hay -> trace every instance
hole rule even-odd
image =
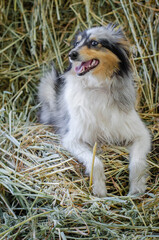
[[[159,148],[159,117],[158,110],[159,84],[158,80],[159,72],[159,54],[158,50],[159,28],[159,14],[157,0],[147,1],[131,1],[127,0],[114,1],[110,0],[106,1],[65,1],[61,0],[49,1],[36,0],[26,1],[17,0],[11,1],[2,0],[0,9],[1,13],[0,17],[1,31],[0,64],[1,68],[0,73],[0,159],[0,239],[131,239],[159,239],[159,160],[158,156]],[[128,155],[125,148],[104,146],[100,155],[106,170],[108,196],[101,199],[93,196],[89,190],[89,179],[84,173],[84,169],[60,144],[60,140],[54,133],[51,127],[37,124],[37,87],[40,77],[45,70],[49,68],[51,61],[55,62],[61,72],[63,72],[68,63],[67,55],[70,48],[70,43],[78,29],[82,30],[89,27],[110,22],[117,23],[123,27],[132,44],[132,63],[137,74],[136,81],[137,93],[137,108],[143,120],[147,125],[152,135],[152,150],[148,157],[148,162],[150,166],[150,174],[147,191],[144,195],[137,198],[132,198],[125,196],[128,192]]]

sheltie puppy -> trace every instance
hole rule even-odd
[[[128,147],[130,151],[129,176],[130,187],[129,190],[129,195],[134,195],[140,193],[144,193],[146,188],[146,168],[147,170],[146,156],[150,149],[150,136],[148,131],[136,111],[134,106],[135,100],[135,92],[133,83],[134,73],[129,58],[129,45],[121,29],[116,29],[111,25],[106,26],[96,27],[81,32],[76,35],[73,47],[69,54],[70,65],[67,71],[59,76],[54,67],[41,79],[38,96],[41,103],[40,117],[40,121],[45,124],[52,124],[56,130],[61,136],[63,146],[86,167],[86,172],[90,175],[92,163],[92,147],[95,143],[123,145]],[[95,159],[93,175],[93,193],[100,197],[106,196],[107,192],[105,184],[106,180],[103,164],[97,156]]]

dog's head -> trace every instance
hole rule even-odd
[[[120,28],[116,30],[112,25],[109,25],[105,27],[95,27],[84,31],[77,34],[74,42],[73,49],[70,51],[69,56],[70,61],[73,65],[73,69],[78,76],[82,76],[89,73],[99,78],[105,79],[106,78],[111,78],[115,75],[121,76],[128,75],[131,67],[129,60],[129,44]]]

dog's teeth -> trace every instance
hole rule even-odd
[[[83,73],[81,72],[85,71],[85,68],[83,66],[80,72]]]
[[[91,66],[94,66],[96,62],[96,60],[93,60]]]

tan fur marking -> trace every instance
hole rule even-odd
[[[98,47],[101,48],[102,46],[101,42],[100,44],[99,42]]]
[[[77,41],[81,41],[82,37],[83,36],[79,35],[78,34]]]
[[[121,39],[119,43],[123,46],[123,47],[125,50],[129,52],[130,46],[130,45],[129,41],[128,41],[124,39],[122,41]]]
[[[93,59],[97,59],[100,61],[99,65],[95,68],[91,70],[92,72],[92,74],[96,75],[100,80],[104,80],[107,78],[111,78],[111,77],[115,71],[117,71],[119,67],[119,63],[120,61],[116,55],[114,54],[109,50],[102,49],[102,51],[98,50],[90,49],[85,46],[80,49],[79,53],[82,58],[82,61],[87,61]]]
[[[96,37],[92,35],[93,36],[89,36],[91,37],[88,39],[93,40],[97,41],[97,38]]]

